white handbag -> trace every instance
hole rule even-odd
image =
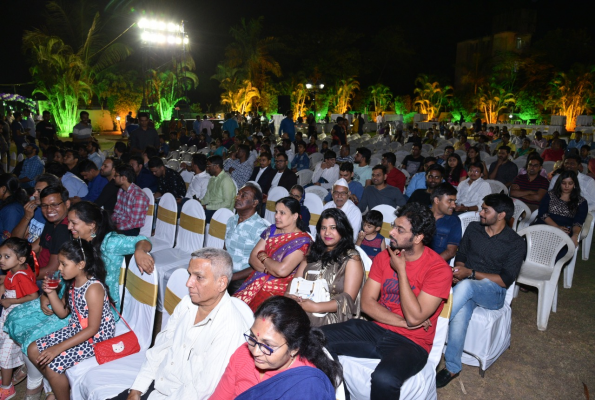
[[[309,280],[299,277],[292,280],[290,288],[290,294],[304,299],[308,299],[315,302],[323,302],[330,301],[330,293],[328,283],[325,279],[320,277],[315,280]],[[320,276],[320,271],[309,271],[306,273]],[[313,313],[314,316],[319,317],[323,317],[328,313]]]

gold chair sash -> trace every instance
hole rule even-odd
[[[204,234],[205,228],[205,220],[193,217],[187,214],[181,213],[180,223],[180,227],[188,231],[198,234]]]
[[[440,314],[440,318],[441,317],[448,319],[450,318],[450,316],[452,309],[453,300],[453,296],[452,292],[451,292],[447,301],[444,305],[443,309]]]
[[[178,296],[171,291],[168,287],[166,287],[164,299],[164,307],[166,311],[167,311],[169,315],[172,315],[176,306],[178,305],[181,300]]]
[[[177,224],[177,212],[168,210],[162,207],[158,207],[158,209],[157,218],[162,221],[168,224],[175,225]]]
[[[276,211],[275,206],[276,206],[276,202],[274,201],[267,201],[266,205],[266,209],[274,213]]]
[[[319,214],[315,214],[311,213],[310,218],[310,225],[316,226],[320,217],[320,215]]]
[[[145,215],[152,216],[154,215],[154,207],[156,206],[152,205],[149,205],[148,207],[147,214]]]
[[[127,273],[126,287],[131,295],[139,302],[150,306],[155,307],[157,303],[157,286],[145,281],[132,272]]]
[[[220,222],[213,219],[212,219],[210,223],[209,231],[209,235],[213,236],[222,240],[225,240],[226,224],[224,224]]]
[[[390,234],[391,226],[389,223],[383,222],[382,227],[380,233],[384,238],[390,238]]]

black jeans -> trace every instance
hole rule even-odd
[[[338,360],[338,355],[343,355],[361,358],[376,358],[381,360],[371,377],[371,399],[399,399],[401,387],[406,380],[423,369],[428,359],[428,353],[419,345],[401,335],[383,328],[372,322],[357,319],[353,319],[343,323],[328,325],[321,327],[327,339],[326,347],[335,359]]]
[[[131,229],[118,231],[118,233],[119,233],[126,236],[138,236],[140,232],[140,228],[133,228]]]
[[[110,399],[108,400],[125,400],[127,399],[129,394],[128,389],[117,395],[117,396]],[[142,395],[141,396],[141,400],[147,400],[150,395],[153,390],[154,392],[154,381],[149,387],[146,393]]]

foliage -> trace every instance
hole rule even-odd
[[[527,123],[531,120],[537,120],[541,118],[541,110],[543,107],[543,101],[536,96],[531,95],[525,92],[521,92],[517,98],[516,105],[516,109],[519,110],[518,115],[521,120]]]
[[[594,93],[593,79],[595,78],[595,71],[593,67],[587,69],[581,66],[577,66],[567,73],[561,72],[556,75],[550,83],[550,91],[546,104],[553,112],[566,117],[566,130],[573,131],[576,126],[576,117],[585,111],[590,112],[591,106],[589,102]]]
[[[407,105],[407,100],[409,100],[409,104],[410,102],[410,97],[409,99],[406,98],[410,96],[395,96],[393,106],[396,114],[400,114],[404,115],[409,112],[409,109]]]
[[[388,110],[391,100],[393,96],[391,92],[389,87],[378,83],[368,88],[370,98],[374,105],[374,117]]]
[[[267,114],[276,113],[278,108],[278,100],[277,98],[278,94],[278,90],[270,82],[266,82],[263,88],[260,92],[260,98],[258,99],[258,103],[259,111],[267,113]]]
[[[354,96],[356,90],[359,90],[359,83],[354,77],[350,77],[346,79],[341,79],[334,87],[331,91],[333,94],[331,98],[330,102],[333,106],[333,111],[338,114],[342,114],[346,113],[350,110],[351,106],[351,102]]]
[[[417,107],[420,114],[427,114],[429,120],[439,116],[441,108],[445,106],[448,98],[452,97],[452,87],[448,86],[441,87],[440,83],[436,81],[431,82],[427,75],[420,74],[414,82],[419,86],[413,91],[417,95],[414,103]]]
[[[502,87],[492,81],[489,85],[483,86],[478,89],[477,98],[477,102],[480,109],[484,114],[488,124],[492,124],[497,123],[500,112],[505,109],[511,104],[517,103],[513,94],[508,92]]]
[[[294,89],[291,94],[291,103],[293,106],[293,114],[296,119],[301,116],[306,116],[306,111],[305,104],[306,100],[309,96],[308,91],[303,83],[299,83],[294,86]]]
[[[465,107],[462,100],[458,97],[454,96],[451,100],[449,105],[450,107],[450,111],[453,121],[460,121],[462,116],[464,122],[473,122],[475,118],[475,112],[468,111],[469,108]]]

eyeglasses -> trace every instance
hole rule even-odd
[[[275,163],[280,164],[278,163],[283,163],[287,162],[286,160],[282,159],[277,159],[276,158]]]
[[[60,205],[64,203],[63,200],[62,202],[53,204],[42,204],[40,205],[41,209],[45,210],[49,208],[54,210],[58,209]]]
[[[344,197],[348,196],[348,192],[345,192],[333,191],[332,194],[340,197]]]
[[[278,346],[274,349],[262,343],[258,342],[255,338],[250,335],[246,333],[244,333],[244,335],[245,339],[249,346],[253,347],[258,346],[260,350],[264,355],[269,356],[277,349],[281,348],[283,346],[288,343],[281,344],[283,345]]]

